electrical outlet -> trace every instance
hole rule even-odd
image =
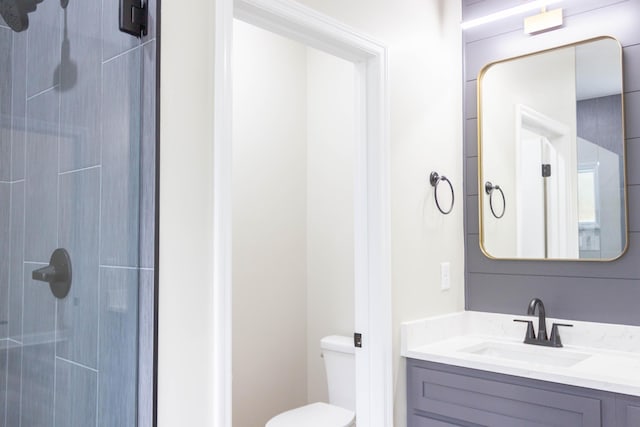
[[[441,262],[440,266],[441,284],[441,290],[445,291],[450,289],[450,263],[448,262]]]

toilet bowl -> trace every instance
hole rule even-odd
[[[266,427],[348,427],[355,426],[355,365],[353,341],[350,337],[338,336],[334,335],[325,337],[321,341],[321,349],[326,372],[329,395],[329,403],[317,402],[290,410],[277,415],[267,422]]]
[[[355,412],[333,405],[322,402],[317,402],[308,405],[284,412],[276,416],[266,423],[266,427],[348,427],[355,426]]]

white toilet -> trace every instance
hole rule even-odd
[[[266,423],[266,427],[348,427],[355,426],[355,365],[353,339],[347,336],[325,336],[321,341],[321,349],[326,372],[330,404],[318,402],[284,412],[274,417]]]

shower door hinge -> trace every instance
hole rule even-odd
[[[542,164],[542,177],[550,177],[551,175],[551,165],[549,164]]]
[[[362,334],[360,333],[354,333],[354,346],[358,348],[361,348],[362,346]]]
[[[147,34],[148,14],[147,4],[141,0],[120,0],[119,21],[120,30],[139,38]]]

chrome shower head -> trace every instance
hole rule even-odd
[[[20,0],[0,0],[0,14],[8,26],[16,32],[20,32],[26,30],[28,27],[29,22],[27,12],[22,10],[19,4]]]

